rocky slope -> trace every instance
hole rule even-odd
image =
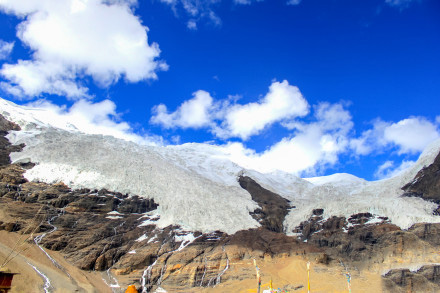
[[[421,169],[416,176],[413,181],[409,183],[402,187],[405,192],[404,196],[413,196],[418,197],[435,202],[435,203],[440,204],[440,183],[439,179],[440,175],[440,156],[437,156],[432,164]]]
[[[284,220],[288,212],[295,208],[289,200],[266,188],[249,176],[242,176],[237,179],[240,185],[259,207],[248,212],[261,224],[260,228],[244,230],[229,234],[220,231],[205,233],[198,231],[186,231],[183,226],[171,225],[161,228],[156,225],[160,218],[158,211],[161,207],[153,199],[104,189],[71,189],[63,183],[51,184],[39,182],[30,182],[22,176],[26,170],[34,167],[33,162],[11,164],[9,153],[19,151],[24,145],[12,146],[4,136],[11,130],[20,130],[19,126],[0,117],[0,229],[11,233],[29,235],[29,244],[41,246],[48,254],[59,253],[71,264],[84,271],[102,272],[102,279],[113,292],[121,292],[131,283],[145,292],[152,292],[160,286],[171,292],[185,292],[198,290],[202,288],[221,288],[222,284],[242,282],[255,279],[255,270],[251,261],[275,263],[298,257],[320,265],[321,274],[343,265],[343,269],[352,272],[372,272],[383,276],[383,291],[406,292],[409,288],[414,292],[440,291],[439,272],[440,223],[419,223],[406,230],[402,230],[385,217],[379,217],[366,212],[354,214],[349,217],[324,217],[326,210],[317,207],[308,218],[295,228],[293,236],[285,236]],[[438,166],[440,159],[439,154],[433,164],[421,170],[414,180],[403,188],[408,193],[415,194],[434,201],[440,181]],[[292,291],[301,289],[303,285],[289,284],[288,280],[282,285]],[[83,292],[89,290],[71,277],[72,286]],[[61,272],[67,271],[66,266],[53,262],[55,269]]]

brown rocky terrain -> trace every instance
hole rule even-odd
[[[0,260],[4,259],[17,244],[27,248],[8,264],[9,268],[19,272],[34,282],[33,288],[20,277],[15,278],[13,292],[41,292],[46,284],[45,279],[28,264],[27,260],[51,280],[50,292],[122,292],[130,283],[151,292],[160,286],[171,292],[253,292],[246,289],[256,288],[254,258],[262,271],[263,285],[272,278],[277,287],[290,291],[305,291],[306,261],[312,261],[313,292],[330,292],[346,290],[345,270],[351,271],[354,285],[359,292],[387,291],[392,292],[440,292],[439,262],[440,224],[417,224],[404,232],[384,218],[368,223],[374,216],[368,213],[353,215],[349,218],[335,217],[323,219],[323,209],[316,209],[308,220],[297,227],[295,237],[284,235],[283,230],[284,218],[291,206],[284,198],[262,187],[250,177],[239,177],[239,183],[259,206],[252,214],[261,224],[262,228],[243,231],[230,235],[217,231],[209,234],[185,231],[180,226],[170,226],[160,229],[153,224],[157,219],[153,212],[159,206],[152,200],[105,190],[72,190],[62,183],[54,184],[27,181],[23,176],[26,168],[32,168],[32,164],[10,164],[9,153],[25,146],[11,146],[5,136],[9,130],[19,130],[18,126],[0,117],[0,238]],[[429,196],[434,201],[440,180],[438,156],[434,164],[420,171],[413,183],[404,187],[405,191]]]

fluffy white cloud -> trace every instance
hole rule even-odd
[[[438,129],[433,123],[423,118],[417,117],[402,120],[387,127],[384,132],[384,136],[385,140],[399,146],[399,154],[406,153],[414,153],[423,151],[426,146],[431,142],[439,138],[440,136]]]
[[[133,13],[131,6],[138,2],[131,0],[42,0],[38,1],[24,0],[2,0],[0,4],[0,9],[7,13],[14,14],[25,19],[17,27],[17,37],[33,51],[32,60],[19,60],[17,64],[5,64],[1,69],[0,74],[10,82],[6,88],[11,93],[19,93],[26,96],[36,96],[44,92],[65,95],[69,97],[80,97],[84,95],[87,89],[76,82],[78,77],[91,76],[100,86],[107,86],[117,81],[122,77],[129,82],[137,82],[143,80],[157,78],[156,71],[166,69],[166,65],[156,59],[161,54],[157,44],[148,44],[147,29]]]
[[[346,151],[349,144],[348,136],[353,126],[350,113],[340,104],[335,104],[323,103],[315,107],[314,116],[315,120],[310,123],[293,123],[288,126],[296,130],[295,134],[290,138],[285,138],[278,142],[265,152],[258,154],[254,151],[245,147],[240,143],[234,143],[226,145],[226,150],[230,155],[232,160],[242,166],[262,172],[270,172],[279,170],[291,173],[313,175],[318,171],[330,165],[336,164],[338,160],[338,155]]]
[[[379,166],[374,175],[377,179],[384,179],[393,177],[397,175],[403,171],[409,168],[415,164],[415,161],[405,161],[407,160],[402,161],[400,165],[396,167],[394,162],[388,160],[380,166]]]
[[[261,101],[242,105],[237,104],[229,107],[227,113],[221,127],[227,132],[223,132],[223,136],[235,137],[239,137],[245,140],[251,136],[257,134],[266,127],[283,120],[307,115],[309,111],[309,105],[296,86],[292,86],[285,80],[282,82],[273,82],[269,88],[269,91]]]
[[[100,102],[94,103],[88,100],[80,99],[69,108],[65,106],[56,105],[46,100],[40,100],[27,104],[27,106],[38,109],[32,113],[38,120],[62,129],[70,130],[76,130],[88,134],[96,134],[107,135],[126,140],[144,144],[156,145],[163,143],[161,138],[157,136],[142,136],[135,133],[128,123],[121,120],[120,115],[116,110],[116,105],[110,100],[104,100]]]
[[[30,61],[26,60],[19,60],[17,64],[4,64],[0,72],[1,74],[9,79],[9,83],[3,82],[1,84],[2,89],[15,96],[22,97],[38,95],[43,92],[51,94],[64,95],[68,97],[88,97],[87,88],[76,81],[76,71],[65,67],[63,64],[51,62]]]
[[[213,99],[208,92],[200,90],[193,94],[193,98],[184,102],[174,113],[168,113],[166,105],[162,104],[155,106],[152,111],[154,115],[151,118],[150,122],[154,124],[158,124],[166,128],[172,128],[176,127],[187,128],[199,128],[208,126],[212,124],[210,112],[213,106]]]
[[[0,40],[0,60],[8,58],[12,51],[14,46],[14,42],[6,42],[2,40]]]
[[[200,90],[193,94],[193,98],[182,103],[176,111],[169,113],[166,105],[162,104],[155,106],[152,111],[153,115],[150,122],[154,124],[160,125],[165,128],[172,128],[176,127],[187,128],[194,128],[209,127],[216,136],[224,139],[232,137],[239,137],[245,140],[273,124],[280,121],[289,120],[307,115],[309,111],[309,106],[297,87],[289,85],[287,81],[281,82],[274,82],[270,85],[268,93],[259,101],[242,105],[236,103],[230,99],[215,102],[208,92]]]
[[[404,119],[396,123],[385,122],[381,120],[376,120],[373,125],[373,128],[362,133],[361,137],[352,140],[351,145],[357,155],[367,155],[374,151],[381,150],[387,147],[396,147],[398,150],[398,154],[413,153],[421,152],[429,143],[439,138],[440,136],[440,132],[437,125],[422,117],[413,117]]]

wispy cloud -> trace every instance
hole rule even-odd
[[[397,166],[396,167],[395,162],[388,160],[379,166],[374,175],[377,179],[385,179],[393,177],[397,175],[403,171],[409,168],[415,164],[415,161],[410,161],[404,160]]]
[[[219,16],[215,12],[215,7],[220,4],[221,0],[161,0],[159,1],[171,7],[174,13],[177,17],[181,17],[183,15],[185,19],[188,19],[187,23],[187,27],[192,30],[197,29],[197,23],[202,20],[208,21],[211,25],[220,26],[222,22]]]
[[[160,53],[157,43],[149,44],[147,34],[148,29],[142,25],[139,19],[133,12],[133,7],[138,1],[130,0],[56,0],[27,1],[5,0],[0,2],[0,8],[3,12],[16,15],[24,19],[17,27],[17,37],[32,50],[32,60],[20,60],[15,64],[4,64],[0,71],[1,76],[7,81],[2,83],[2,88],[11,94],[23,97],[31,96],[37,96],[43,93],[62,95],[72,98],[77,98],[87,96],[88,89],[86,83],[78,81],[90,76],[99,86],[108,86],[122,78],[129,82],[136,82],[144,80],[157,78],[156,72],[167,68],[166,64],[157,59]]]
[[[11,54],[14,47],[14,42],[6,42],[2,40],[0,40],[0,60],[7,59],[10,55]]]
[[[298,5],[300,4],[302,0],[289,0],[285,3],[288,5]]]
[[[389,5],[390,6],[402,9],[408,8],[411,4],[415,2],[419,2],[421,0],[385,0],[385,3]]]

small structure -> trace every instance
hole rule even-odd
[[[4,271],[0,271],[0,293],[6,293],[11,289],[12,285],[12,280],[15,273],[6,272]]]

